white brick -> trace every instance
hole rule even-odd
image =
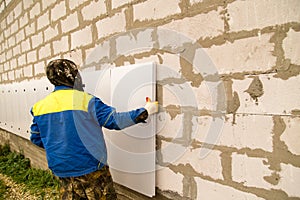
[[[69,50],[69,47],[68,36],[65,36],[63,37],[59,40],[53,42],[54,55],[56,55],[62,52],[65,52]]]
[[[4,64],[4,71],[8,71],[10,68],[9,64],[10,63],[6,62]]]
[[[183,115],[181,114],[172,119],[170,115],[168,113],[164,112],[159,112],[157,118],[157,134],[167,138],[178,138],[182,137],[183,133]]]
[[[23,53],[31,49],[30,44],[30,39],[28,38],[22,42],[21,43],[21,48]]]
[[[15,20],[13,24],[12,22],[11,29],[11,34],[13,34],[19,30],[19,27],[17,19],[16,22]]]
[[[245,115],[237,114],[235,117],[235,124],[232,124],[233,120],[233,115],[226,115],[226,122],[224,119],[224,125],[221,130],[219,138],[218,145],[221,145],[238,148],[238,149],[245,148],[256,149],[260,149],[271,152],[273,151],[272,136],[273,138],[273,120],[271,116],[251,115]],[[202,117],[198,120],[203,124],[199,124],[198,129],[199,127],[199,133],[196,135],[200,136],[199,140],[203,142],[208,133],[206,132],[203,133],[204,126],[209,126],[208,122],[204,120],[202,121]],[[253,127],[256,127],[254,132]]]
[[[286,59],[290,59],[292,64],[295,64],[300,65],[300,58],[299,56],[300,48],[298,44],[300,43],[300,32],[295,32],[294,30],[290,29],[288,33],[286,38],[284,39],[283,44],[284,54]]]
[[[42,16],[38,17],[37,22],[37,30],[39,30],[49,25],[50,24],[49,17],[49,13],[47,10]]]
[[[27,62],[29,63],[38,61],[37,60],[37,55],[36,51],[31,51],[27,53]]]
[[[234,41],[232,44],[228,42],[220,46],[213,46],[207,49],[204,49],[207,54],[220,74],[225,73],[229,73],[249,71],[265,71],[276,65],[276,57],[271,54],[274,50],[274,44],[269,42],[270,38],[273,34],[265,34],[257,37],[248,38]],[[196,53],[194,63],[201,63],[201,60],[196,60],[199,58]]]
[[[4,11],[5,7],[4,1],[3,0],[0,4],[0,13],[2,13]],[[3,77],[1,76],[0,76],[1,79]]]
[[[254,78],[250,76],[242,80],[235,80],[234,79],[232,89],[237,92],[240,100],[241,104],[237,112],[240,113],[273,114],[291,114],[291,111],[295,109],[300,108],[300,87],[297,86],[300,85],[300,80],[297,75],[297,77],[292,77],[287,80],[283,80],[278,78],[275,78],[271,75],[260,75],[259,78],[262,83],[263,87],[264,94],[260,97],[258,97],[258,101],[256,103],[245,90],[247,90]]]
[[[181,70],[180,61],[180,55],[176,54],[169,53],[165,52],[164,54],[160,55],[158,56],[160,56],[162,60],[162,64],[159,65],[157,69],[157,73],[160,73],[160,68],[162,65],[165,70],[162,70],[162,74],[163,73],[164,73],[163,71],[172,71],[179,74],[180,70]],[[166,68],[168,69],[165,69]]]
[[[39,59],[41,59],[46,58],[51,56],[51,49],[50,44],[45,44],[47,45],[42,46],[39,51],[39,52],[38,56],[39,54]]]
[[[17,19],[21,14],[23,10],[22,6],[22,2],[21,2],[17,4],[13,11],[14,13],[15,18]]]
[[[21,49],[20,45],[18,45],[14,47],[13,50],[13,56],[15,56],[21,53]]]
[[[30,19],[32,19],[38,15],[39,15],[41,11],[40,4],[38,1],[31,9],[29,13],[30,15]]]
[[[223,185],[213,182],[196,177],[195,180],[197,184],[197,199],[202,200],[218,200],[222,199],[231,200],[243,199],[246,200],[263,200],[263,198],[260,198],[253,194],[241,191],[228,186]]]
[[[171,15],[177,14],[181,12],[181,10],[179,6],[180,0],[148,0],[148,1],[138,4],[137,4],[133,6],[134,14],[133,12],[134,20],[134,21],[137,20],[141,21],[155,19],[159,19],[164,18]]]
[[[133,52],[139,52],[146,49],[149,50],[153,48],[154,46],[155,41],[153,41],[152,36],[153,29],[146,29],[137,33],[136,34],[133,38],[131,34],[127,34],[116,38],[116,45],[117,55],[128,55],[129,53],[133,54]]]
[[[24,6],[24,10],[29,9],[27,8],[31,7],[34,2],[34,0],[25,0],[27,1],[23,1]]]
[[[129,3],[133,2],[135,0],[114,0],[110,3],[112,3],[112,9],[114,9],[122,6]]]
[[[187,149],[183,155],[174,163],[172,163],[176,165],[181,164],[190,164],[196,172],[200,173],[206,176],[208,176],[214,179],[223,179],[222,170],[221,158],[220,156],[221,152],[216,150],[209,150],[209,153],[204,157],[201,156],[201,152],[204,148],[199,148],[197,149]]]
[[[21,27],[23,27],[27,25],[29,20],[28,17],[27,13],[24,13],[19,19],[20,28]]]
[[[43,10],[46,10],[49,6],[53,5],[56,1],[57,0],[42,0],[42,4]]]
[[[4,33],[2,31],[0,34],[0,43],[1,45],[4,39]]]
[[[18,67],[17,63],[17,59],[14,58],[10,60],[10,63],[11,69],[14,69]]]
[[[14,70],[10,71],[8,73],[8,80],[14,80],[15,78]]]
[[[6,29],[4,29],[4,34],[5,38],[9,38],[11,35],[11,27],[10,26]]]
[[[300,1],[296,0],[276,0],[276,3],[272,0],[263,0],[265,1],[257,0],[246,0],[244,1],[236,1],[228,5],[227,8],[230,18],[229,22],[231,31],[252,30],[258,28],[263,28],[269,26],[274,26],[278,24],[284,24],[290,22],[300,22],[300,15],[299,11],[300,7]]]
[[[11,12],[7,15],[6,20],[7,20],[7,24],[9,24],[13,22],[14,18],[14,14],[15,13]]]
[[[175,174],[174,172],[167,168],[162,168],[156,171],[156,185],[160,190],[165,191],[172,191],[177,193],[182,196],[183,196],[183,182],[182,184],[183,178],[184,178],[182,174],[179,173]]]
[[[20,43],[21,41],[25,39],[25,34],[24,29],[23,29],[19,30],[19,31],[16,35],[16,43]]]
[[[66,15],[66,10],[65,1],[63,1],[60,3],[55,5],[55,6],[51,11],[51,21],[55,21],[62,17]]]
[[[45,74],[45,63],[43,62],[39,62],[35,64],[34,65],[34,74],[36,75],[41,74]]]
[[[272,185],[266,181],[264,179],[265,176],[271,176],[272,172],[272,171],[268,169],[269,166],[263,163],[268,161],[266,159],[258,158],[248,157],[245,155],[241,155],[234,153],[232,155],[232,177],[233,181],[240,183],[243,183],[245,186],[262,188],[269,189],[273,186]]]
[[[8,49],[6,52],[6,60],[10,60],[8,59],[12,58],[13,53],[12,55],[12,49]]]
[[[222,34],[224,30],[224,22],[222,18],[219,13],[220,13],[220,9],[217,11],[212,11],[208,13],[202,14],[197,15],[192,17],[188,17],[179,20],[173,21],[165,25],[161,26],[161,28],[166,29],[168,29],[177,32],[174,34],[182,34],[186,37],[188,37],[191,41],[196,40],[203,37],[213,37]]]
[[[44,32],[44,37],[46,43],[48,41],[59,35],[58,29],[58,25],[54,25],[56,26],[49,26]]]
[[[35,48],[38,46],[43,44],[43,34],[44,33],[41,32],[37,33],[31,37],[32,48],[34,49]]]
[[[185,147],[181,145],[170,142],[168,142],[162,141],[161,147],[160,151],[162,156],[163,162],[169,163],[173,164],[178,162],[178,160],[185,155],[185,152],[189,150],[188,147]]]
[[[85,0],[73,0],[69,2],[69,6],[71,10],[75,9],[76,8],[85,2],[87,1]]]
[[[16,39],[14,35],[8,38],[8,43],[10,47],[14,46],[16,43]]]
[[[61,20],[61,24],[62,32],[65,33],[66,33],[72,30],[73,30],[79,26],[78,15],[77,17],[77,12],[74,12],[74,13],[70,15],[65,19],[62,22]]]
[[[83,29],[78,31],[71,34],[71,49],[73,49],[77,48],[81,46],[87,45],[92,43],[92,31],[90,26],[87,26],[87,27]]]
[[[196,102],[195,104],[197,105],[198,109],[215,110],[216,110],[217,102],[216,96],[217,84],[210,82],[202,81],[199,87],[190,87],[192,90],[189,95],[189,98],[194,100]]]
[[[105,58],[109,58],[110,47],[110,43],[107,41],[106,41],[97,46],[97,47],[86,50],[85,55],[86,53],[87,57],[84,63],[88,65],[94,63],[99,63],[101,59]]]
[[[26,54],[21,54],[18,58],[18,65],[21,66],[25,65],[27,63],[26,60]]]
[[[2,81],[4,81],[8,80],[8,73],[2,73]]]
[[[19,69],[15,70],[15,79],[18,79],[23,77],[23,69]]]
[[[3,51],[1,51],[0,56],[0,63],[2,63],[6,60],[5,56],[5,52]]]
[[[23,68],[24,76],[27,77],[32,77],[33,75],[33,69],[32,65],[29,65]]]
[[[160,26],[157,30],[157,42],[159,45],[159,49],[164,49],[171,53],[176,53],[176,54],[184,51],[185,50],[183,46],[184,44],[191,43],[192,41],[191,39],[182,34],[180,34],[177,32],[168,29],[160,28]]]
[[[4,65],[2,64],[0,64],[0,73],[3,73],[4,71]],[[0,75],[0,77],[1,77],[1,76]]]
[[[299,132],[300,128],[300,118],[298,117],[281,117],[283,118],[286,125],[286,127],[280,138],[287,146],[289,151],[294,154],[299,155],[300,155],[300,136]]]
[[[2,30],[3,28],[3,30],[6,29],[7,26],[6,21],[7,20],[3,19],[0,24]]]
[[[82,9],[82,15],[84,20],[92,20],[97,17],[101,15],[106,13],[106,6],[105,1],[99,1],[95,2],[93,0],[90,4]]]
[[[100,38],[108,36],[114,33],[121,32],[125,31],[126,23],[125,19],[125,15],[122,11],[121,13],[117,13],[112,17],[103,19],[97,22],[96,25],[98,33],[98,38]]]
[[[61,56],[65,59],[73,60],[72,61],[81,67],[83,62],[82,55],[82,51],[81,49],[77,49],[75,50],[70,51],[72,52],[68,52],[65,54]]]
[[[299,191],[300,180],[300,168],[287,164],[281,164],[281,171],[279,172],[280,176],[280,178],[279,182],[277,186],[275,186],[276,189],[280,189],[284,191],[288,194],[288,196],[298,197],[299,199],[300,195],[300,189]]]
[[[32,23],[25,26],[25,34],[27,37],[32,34],[35,33],[35,25],[36,24]]]

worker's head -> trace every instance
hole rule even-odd
[[[72,87],[79,90],[83,90],[82,80],[76,64],[73,62],[67,59],[57,59],[50,62],[49,63],[46,68],[46,73],[47,77],[52,84],[56,86],[58,86],[62,85]]]

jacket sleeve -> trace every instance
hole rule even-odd
[[[31,135],[30,138],[31,142],[38,146],[42,148],[44,148],[44,146],[41,139],[40,134],[39,128],[35,118],[33,114],[32,110],[30,111],[33,116],[33,121],[30,127],[30,131]]]
[[[116,109],[103,103],[99,98],[95,97],[93,97],[90,102],[89,105],[89,110],[92,114],[95,119],[99,124],[101,126],[110,129],[120,130],[138,123],[145,122],[148,116],[146,109],[142,108],[126,112],[117,112]]]

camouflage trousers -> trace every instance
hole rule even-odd
[[[115,190],[113,186],[113,183],[111,175],[107,166],[105,166],[99,170],[89,174],[77,177],[63,178],[59,178],[61,187],[60,190],[60,198],[63,200],[116,200],[117,198]]]

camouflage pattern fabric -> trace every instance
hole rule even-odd
[[[113,200],[117,199],[117,197],[113,184],[112,178],[108,168],[109,167],[105,166],[99,170],[89,174],[77,177],[59,178],[61,186],[60,193],[60,198],[63,200]]]
[[[83,85],[81,76],[79,72],[78,67],[73,61],[66,59],[57,59],[50,62],[49,62],[46,68],[46,73],[47,77],[52,84],[56,86],[62,85],[72,87],[79,90],[83,91]]]

